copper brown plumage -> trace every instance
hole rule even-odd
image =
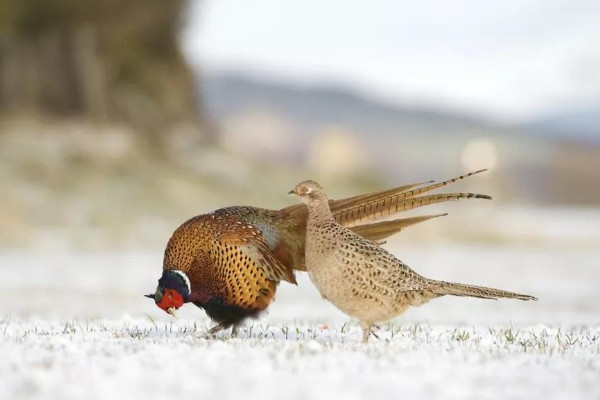
[[[182,305],[171,303],[171,295],[164,297],[165,289],[184,291],[183,302],[191,302],[204,309],[211,318],[218,323],[211,331],[215,332],[223,328],[235,326],[245,318],[256,315],[267,308],[275,296],[277,284],[282,280],[295,283],[294,270],[305,271],[305,239],[307,212],[305,205],[294,205],[280,210],[270,210],[252,207],[230,207],[221,209],[209,214],[197,216],[185,222],[173,234],[166,247],[163,265],[163,278],[169,273],[173,279],[162,279],[172,287],[161,287],[160,282],[156,294],[152,296],[160,307],[170,312]],[[419,195],[483,171],[479,171],[433,185],[429,182],[412,184],[385,191],[330,201],[330,206],[336,221],[368,239],[379,241],[396,233],[408,226],[445,214],[431,215],[378,222],[372,221],[403,211],[439,202],[467,198],[489,198],[489,196],[466,193],[455,193],[423,196]]]
[[[274,256],[260,230],[252,225],[242,221],[252,209],[237,208],[238,217],[226,214],[229,210],[219,210],[214,213],[193,218],[185,223],[175,231],[165,250],[164,270],[176,269],[186,273],[193,288],[191,301],[205,309],[210,316],[225,327],[234,324],[248,315],[253,315],[267,308],[274,296],[277,282],[285,280],[295,284],[295,279],[290,265],[285,265]],[[264,210],[265,216],[269,212]]]

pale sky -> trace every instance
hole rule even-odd
[[[189,16],[189,26],[183,37],[185,50],[191,61],[210,72],[246,71],[257,77],[304,83],[333,82],[395,102],[443,107],[460,111],[475,112],[485,116],[516,121],[566,108],[588,107],[600,103],[600,0],[423,0],[419,1],[375,0],[196,0]]]

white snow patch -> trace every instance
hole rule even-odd
[[[600,327],[560,327],[532,326],[517,328],[506,326],[477,327],[385,324],[378,331],[379,340],[373,339],[367,344],[361,344],[361,330],[355,323],[331,326],[308,324],[268,325],[257,323],[247,326],[233,339],[228,332],[219,333],[215,339],[204,338],[205,327],[188,320],[178,320],[167,323],[155,323],[148,319],[124,319],[107,321],[6,319],[0,323],[0,355],[0,398],[86,399],[133,398],[139,399],[182,398],[313,399],[317,398],[372,399],[409,398],[458,399],[473,398],[484,399],[507,398],[537,399],[554,398],[588,399],[600,397]]]
[[[276,300],[262,317],[247,322],[236,339],[227,332],[219,333],[215,339],[206,339],[203,334],[212,324],[201,310],[189,304],[179,310],[180,319],[173,319],[143,295],[153,290],[161,273],[162,253],[121,254],[0,252],[0,399],[193,399],[309,399],[322,398],[359,399],[541,399],[556,398],[585,399],[600,398],[600,254],[595,247],[423,245],[395,242],[385,246],[418,272],[432,278],[490,286],[535,295],[539,302],[442,298],[410,310],[392,323],[382,325],[368,344],[362,344],[360,327],[320,297],[304,273],[298,275],[299,286],[280,284]]]

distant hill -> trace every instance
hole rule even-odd
[[[355,143],[353,152],[366,156],[365,165],[378,176],[393,182],[402,182],[418,176],[439,176],[441,171],[458,171],[488,167],[494,170],[495,193],[504,193],[505,199],[561,204],[600,204],[600,189],[587,183],[600,179],[600,139],[597,133],[598,112],[573,112],[519,124],[498,123],[472,115],[414,105],[391,104],[344,87],[328,86],[309,86],[255,79],[246,76],[230,75],[204,75],[200,85],[203,106],[208,116],[222,129],[220,139],[224,145],[231,146],[243,156],[252,155],[261,160],[275,159],[310,168],[315,160],[325,160],[331,164],[358,165],[358,157],[343,156],[341,162],[319,153],[324,137],[337,128]]]
[[[202,81],[201,86],[204,107],[212,117],[219,121],[249,110],[264,109],[274,113],[308,130],[324,124],[340,124],[370,135],[393,135],[418,134],[435,136],[453,134],[461,135],[484,132],[488,135],[515,135],[522,139],[525,134],[533,140],[570,140],[600,142],[600,108],[577,109],[536,118],[521,124],[504,124],[450,111],[416,106],[393,104],[358,93],[348,88],[336,86],[303,86],[291,83],[268,81],[241,75],[230,74],[226,75],[206,75]]]
[[[476,130],[496,131],[505,129],[484,120],[469,116],[425,108],[389,104],[352,91],[346,88],[331,86],[305,87],[287,83],[269,82],[236,75],[209,76],[204,78],[201,84],[201,91],[203,98],[203,104],[208,113],[219,121],[251,109],[266,109],[285,118],[294,123],[307,128],[327,124],[340,124],[368,134],[398,134],[415,133],[426,134],[455,133]]]
[[[535,119],[525,124],[526,128],[534,132],[565,138],[575,138],[579,140],[585,140],[593,142],[600,143],[600,105],[597,108],[591,107],[583,109],[577,109],[559,112]]]

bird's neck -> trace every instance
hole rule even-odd
[[[213,295],[210,289],[202,287],[200,287],[191,292],[191,293],[189,297],[189,302],[195,303],[199,303],[203,304],[209,302],[213,297]]]
[[[330,209],[327,198],[323,197],[318,199],[312,199],[307,203],[308,213],[309,211],[308,220],[312,223],[320,223],[327,222],[333,220],[333,216]]]
[[[204,303],[209,301],[212,297],[212,292],[210,287],[207,283],[211,281],[206,275],[205,272],[209,268],[204,268],[204,264],[200,268],[196,268],[194,272],[189,274],[190,286],[190,294],[187,299],[186,304],[187,302],[198,303]]]

